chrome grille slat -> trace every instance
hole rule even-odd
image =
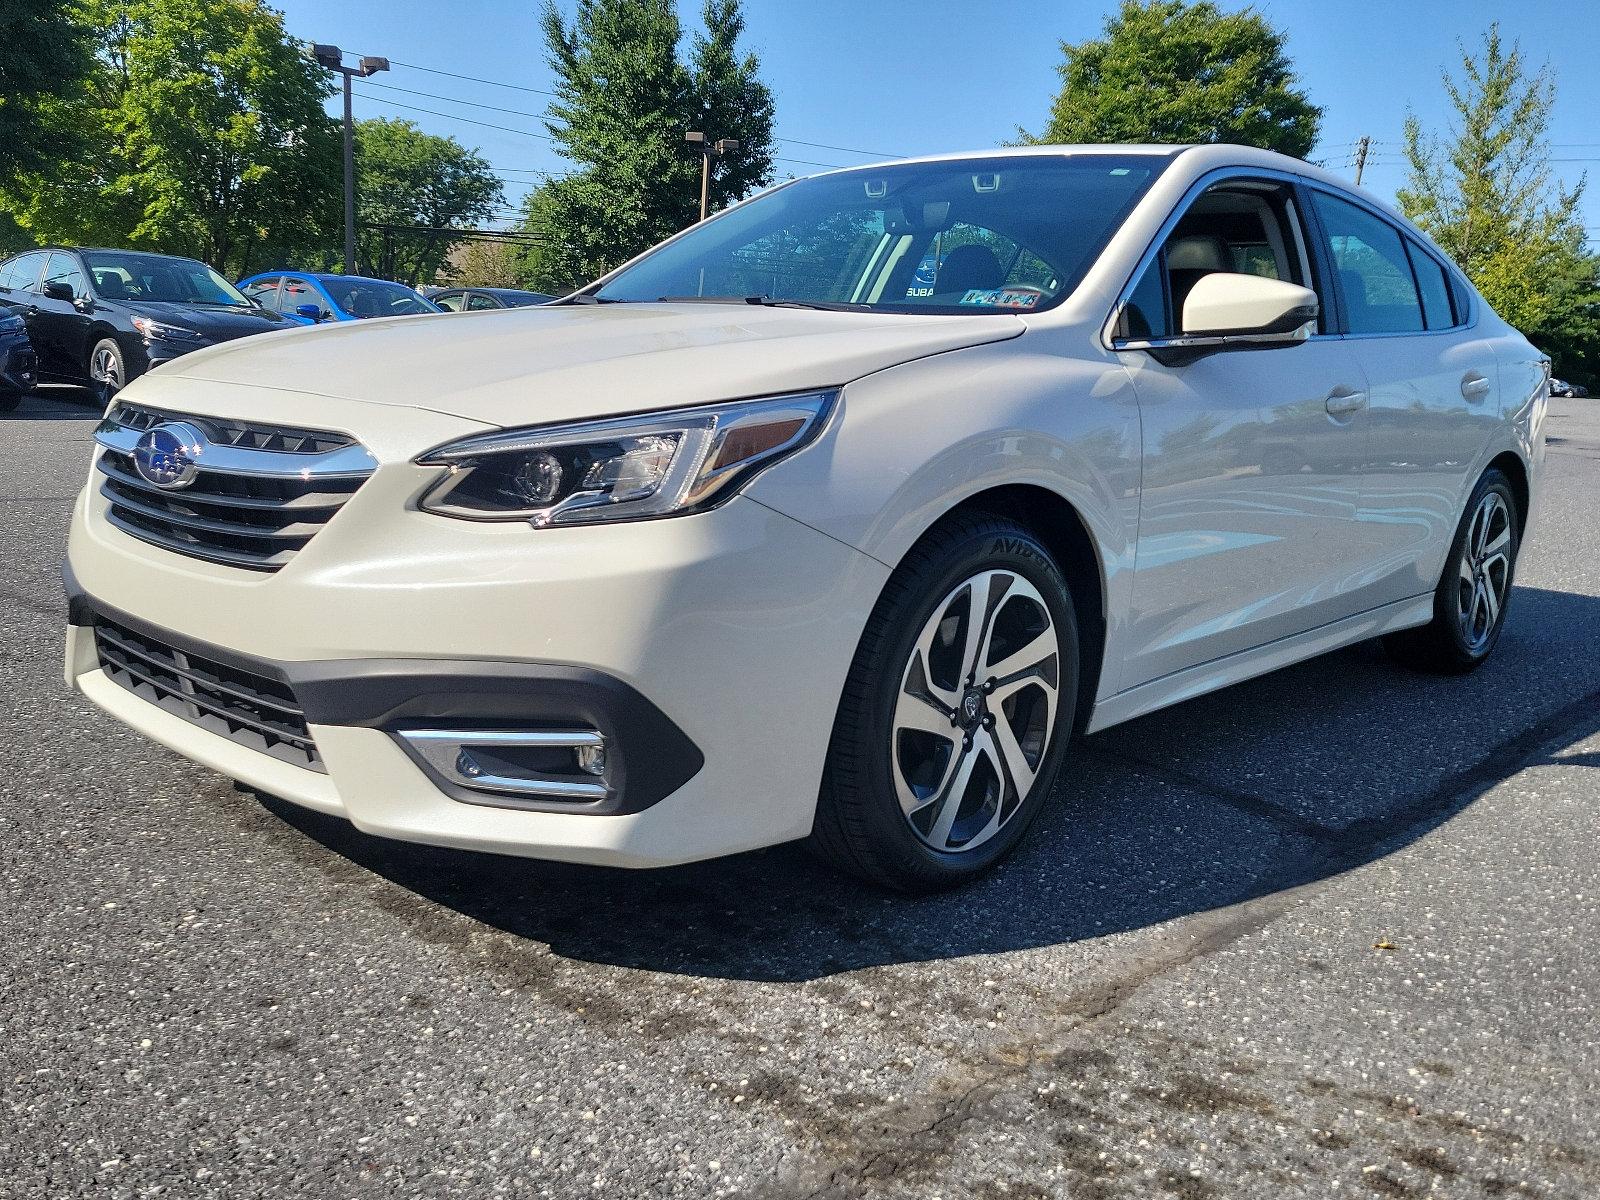
[[[116,504],[152,520],[163,520],[190,531],[233,534],[242,537],[306,541],[320,528],[320,522],[299,521],[285,526],[252,525],[246,522],[230,521],[181,512],[169,497],[161,496],[162,504],[145,503],[144,499],[126,495],[108,483],[101,488],[102,494]]]
[[[282,499],[267,497],[213,493],[189,488],[181,493],[186,503],[204,504],[243,509],[256,508],[271,510],[286,509],[338,509],[354,491],[352,487],[342,491],[314,491]],[[99,471],[113,481],[139,491],[151,491],[149,484],[122,466],[128,459],[119,452],[107,450],[99,459],[97,465]],[[319,481],[325,483],[337,484],[344,481]],[[176,493],[157,493],[163,495],[176,495]]]
[[[320,772],[324,771],[320,755],[291,690],[281,681],[185,652],[97,615],[94,629],[99,662],[108,677],[124,689],[196,725],[291,764]]]
[[[279,570],[329,522],[376,468],[376,461],[357,441],[343,434],[192,415],[120,403],[95,432],[101,451],[97,463],[108,522],[129,535],[172,552],[228,566],[266,572]],[[192,453],[191,481],[187,487],[163,489],[141,476],[132,457],[141,436],[167,422],[180,422],[193,427],[183,436],[199,448]]]

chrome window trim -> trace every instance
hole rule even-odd
[[[1392,227],[1404,238],[1411,239],[1436,258],[1441,258],[1423,234],[1395,224],[1394,218],[1354,194],[1320,180],[1275,168],[1238,165],[1214,168],[1200,176],[1182,196],[1137,261],[1121,288],[1101,328],[1100,347],[1113,353],[1145,349],[1148,345],[1116,344],[1115,331],[1123,309],[1147,269],[1183,217],[1202,194],[1219,183],[1235,180],[1246,183],[1252,180],[1302,186],[1321,191],[1358,206]],[[1428,336],[1458,334],[1478,327],[1481,307],[1475,288],[1466,280],[1472,316],[1466,323],[1437,330],[1355,333],[1346,332],[1312,333],[1305,341]],[[1449,276],[1462,274],[1446,259],[1441,259]],[[1299,247],[1308,260],[1315,252],[1310,245]],[[1155,339],[1163,344],[1171,339]]]

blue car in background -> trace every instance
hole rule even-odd
[[[341,321],[442,312],[440,308],[411,288],[396,282],[351,275],[281,271],[268,271],[249,277],[238,284],[239,290],[258,304],[301,324],[310,325],[330,321]]]

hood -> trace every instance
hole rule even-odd
[[[257,308],[244,309],[213,305],[131,300],[119,300],[120,304],[131,312],[192,330],[212,341],[224,341],[243,336],[288,327],[291,323],[277,313]]]
[[[816,311],[740,305],[656,303],[544,307],[407,317],[326,325],[199,351],[162,367],[162,376],[266,386],[367,402],[430,409],[501,426],[574,420],[839,385],[902,362],[1021,335],[1025,323],[1011,315],[933,316]]]

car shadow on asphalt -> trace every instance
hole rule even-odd
[[[1600,665],[1590,639],[1600,624],[1600,598],[1519,586],[1501,646],[1492,662],[1470,676],[1441,679],[1393,666],[1375,643],[1354,646],[1083,739],[1029,839],[997,872],[959,891],[919,898],[887,894],[835,872],[794,845],[676,868],[640,872],[557,864],[404,844],[361,834],[346,822],[264,797],[270,811],[323,846],[429,901],[573,959],[671,973],[762,981],[801,981],[868,967],[1059,945],[1155,925],[1324,879],[1404,846],[1455,815],[1491,786],[1539,757],[1600,731]]]
[[[62,385],[50,386],[25,395],[16,410],[0,414],[0,421],[98,421],[106,406],[93,389]]]

